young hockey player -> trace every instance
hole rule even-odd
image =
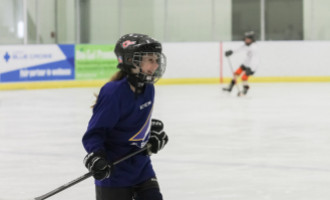
[[[132,200],[133,198],[137,200],[162,200],[162,195],[151,163],[150,156],[152,153],[156,153],[164,147],[168,141],[168,137],[163,130],[163,123],[159,120],[151,119],[154,101],[154,96],[155,92],[153,84],[161,77],[164,72],[166,64],[166,59],[162,51],[161,43],[146,35],[140,34],[128,34],[121,37],[116,44],[115,51],[119,63],[118,65],[119,71],[101,88],[96,102],[93,108],[93,114],[89,122],[87,130],[82,139],[83,145],[88,154],[85,156],[84,163],[88,170],[94,173],[97,200]],[[152,144],[148,151],[136,155],[114,166],[110,164],[125,156],[142,148],[148,144]]]
[[[244,43],[246,43],[236,50],[235,51],[229,50],[225,52],[225,56],[227,57],[231,56],[231,55],[241,51],[245,51],[246,53],[246,57],[244,61],[241,65],[234,73],[234,78],[232,79],[228,88],[223,88],[224,92],[225,91],[231,92],[231,91],[233,87],[237,82],[238,77],[241,76],[243,86],[243,90],[242,93],[237,94],[240,95],[246,95],[249,89],[248,80],[249,76],[253,75],[255,72],[258,66],[258,60],[257,47],[255,43],[255,35],[253,31],[249,31],[244,34]]]

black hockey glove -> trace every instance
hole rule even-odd
[[[246,75],[249,76],[254,74],[254,70],[253,72],[250,67],[243,65],[241,67],[245,72]]]
[[[150,137],[148,142],[151,146],[148,150],[148,154],[151,155],[152,153],[155,154],[160,150],[166,145],[168,141],[168,137],[166,133],[163,130],[164,126],[162,122],[161,121],[156,119],[152,119],[151,122]]]
[[[98,180],[102,180],[106,178],[109,178],[111,173],[111,167],[107,160],[106,159],[105,155],[102,153],[97,152],[93,152],[88,154],[87,154],[85,158],[84,159],[84,164],[89,171],[94,173],[93,174],[94,178]]]
[[[225,52],[225,56],[228,57],[232,55],[233,53],[233,51],[231,50],[229,50]]]

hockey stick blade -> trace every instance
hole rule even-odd
[[[48,198],[70,187],[92,176],[93,176],[93,172],[89,172],[85,174],[63,185],[45,194],[38,197],[34,198],[34,200],[43,200]],[[116,165],[146,150],[152,146],[149,144],[147,144],[147,145],[137,151],[127,155],[124,157],[112,163],[112,166]]]

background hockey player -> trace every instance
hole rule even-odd
[[[151,119],[154,101],[154,96],[155,92],[153,84],[161,77],[165,69],[166,63],[166,59],[162,51],[162,47],[160,43],[146,35],[140,34],[128,34],[121,37],[118,41],[115,48],[115,53],[119,62],[118,67],[120,70],[101,88],[96,102],[93,108],[93,114],[89,122],[87,130],[83,137],[82,141],[85,149],[88,153],[84,160],[85,166],[94,173],[97,200],[132,200],[133,198],[137,200],[162,200],[162,195],[151,163],[150,156],[152,153],[156,153],[165,146],[168,141],[168,137],[163,130],[164,124],[159,120]],[[109,165],[113,162],[132,152],[139,150],[147,144],[151,144],[151,148],[146,152],[138,154],[114,166]]]
[[[249,31],[244,34],[244,43],[241,47],[236,50],[232,51],[233,50],[229,50],[225,52],[225,56],[228,57],[236,53],[243,51],[246,53],[246,57],[244,61],[238,69],[234,72],[234,76],[229,85],[228,88],[223,88],[224,92],[225,91],[231,92],[234,85],[237,84],[237,80],[239,76],[241,76],[243,87],[243,89],[242,94],[237,94],[240,95],[246,95],[249,89],[248,80],[249,76],[253,75],[257,69],[259,63],[258,62],[258,58],[257,47],[255,43],[255,35],[253,31]]]

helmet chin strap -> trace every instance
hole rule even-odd
[[[129,71],[124,69],[128,69],[121,66],[120,68],[127,74],[127,79],[129,83],[133,86],[135,90],[134,93],[137,95],[143,93],[146,85],[148,82],[148,80],[153,81],[153,78],[147,76],[142,73],[142,69],[139,67],[138,66],[139,72],[137,73],[132,72],[132,68],[131,67]]]
[[[146,83],[143,77],[141,76],[142,70],[140,67],[137,67],[139,71],[138,73],[130,72],[128,75],[128,79],[127,79],[130,84],[135,88],[135,91],[134,91],[136,95],[143,93],[145,88]]]
[[[137,74],[131,74],[133,73],[129,74],[127,79],[130,84],[135,88],[135,94],[139,94],[143,93],[143,92],[145,88],[145,83],[138,78],[139,77],[135,75]]]

